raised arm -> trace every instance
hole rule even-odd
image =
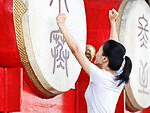
[[[66,17],[64,14],[59,14],[57,17],[57,23],[60,29],[62,34],[63,34],[64,38],[72,52],[75,57],[79,63],[83,68],[86,72],[88,75],[90,70],[90,65],[91,63],[87,58],[85,55],[85,53],[81,50],[80,46],[76,41],[72,35],[71,35],[69,31],[66,27],[65,25]],[[78,36],[77,38],[79,38]]]
[[[118,42],[118,35],[116,29],[116,20],[119,14],[115,9],[111,9],[113,10],[109,10],[109,18],[111,26],[110,35],[110,39],[114,40]]]

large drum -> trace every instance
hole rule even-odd
[[[126,47],[127,51],[126,55],[130,57],[132,61],[132,69],[129,82],[125,88],[126,92],[126,102],[129,108],[133,111],[138,111],[144,108],[146,108],[150,106],[150,9],[149,5],[144,1],[146,0],[124,0],[121,5],[119,11],[120,9],[120,20],[118,21],[119,35],[119,39],[123,44]]]
[[[16,62],[15,66],[21,67],[19,56],[26,72],[24,78],[30,87],[36,92],[43,98],[48,98],[53,97],[57,95],[70,89],[75,83],[80,73],[81,67],[78,63],[68,47],[56,23],[56,18],[59,13],[66,13],[67,17],[66,25],[75,39],[76,39],[81,46],[82,50],[85,51],[86,45],[86,21],[84,4],[83,0],[24,0],[14,0],[8,5],[12,5],[13,9],[13,16],[10,24],[14,25],[13,32],[9,32],[11,36],[13,33],[13,37],[10,36],[9,40],[15,44],[15,51],[12,56],[12,60],[16,56],[19,63]],[[13,66],[5,60],[5,66]],[[9,54],[7,54],[8,60],[10,56],[8,57]],[[7,37],[4,39],[7,40]],[[15,62],[13,61],[11,64]],[[5,26],[4,24],[1,25]]]

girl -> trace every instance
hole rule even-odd
[[[118,100],[120,94],[124,86],[129,80],[129,75],[131,71],[132,65],[131,61],[129,57],[125,56],[126,50],[124,46],[118,42],[118,38],[116,30],[116,19],[119,13],[114,9],[113,9],[109,11],[109,18],[111,25],[110,37],[111,39],[104,43],[97,53],[96,56],[95,64],[91,63],[87,58],[84,53],[84,52],[81,51],[80,46],[75,40],[69,32],[65,25],[66,17],[64,14],[59,14],[57,18],[57,23],[67,43],[73,54],[79,63],[90,77],[90,83],[86,91],[85,96],[87,104],[88,112],[89,113],[114,113],[115,111],[116,104]],[[123,69],[119,69],[123,66],[121,65],[124,64]],[[118,75],[118,70],[121,70]],[[122,62],[125,61],[125,63]]]

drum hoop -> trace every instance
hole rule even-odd
[[[27,9],[27,8],[23,2],[21,1],[23,0],[13,0],[13,14],[14,22],[16,37],[17,44],[20,56],[21,61],[27,73],[27,74],[37,89],[49,97],[53,97],[57,95],[47,90],[44,87],[40,82],[34,72],[29,61],[24,41],[23,31],[22,20],[22,16],[26,13]],[[59,91],[58,91],[52,87],[51,90],[57,92],[57,94],[63,93]]]
[[[142,109],[143,109],[136,101],[134,97],[133,92],[132,93],[130,82],[129,83],[128,82],[126,86],[125,84],[126,98],[125,100],[127,105],[132,111],[138,111]],[[123,0],[120,5],[118,12],[119,12],[119,16],[116,21],[117,25],[116,23],[117,29],[118,35],[120,32],[121,26],[121,22],[124,11],[127,5],[128,1],[131,1],[129,0]]]
[[[137,108],[135,105],[137,104],[135,98],[133,97],[133,93],[131,89],[130,83],[128,83],[125,87],[126,94],[125,92],[126,96],[125,101],[128,107],[129,108],[131,108],[129,109],[135,112],[140,110],[141,109],[143,108]],[[130,96],[131,96],[131,97],[130,98]],[[134,98],[131,98],[132,97]]]

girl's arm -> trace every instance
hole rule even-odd
[[[62,34],[63,34],[64,38],[72,52],[75,57],[79,63],[83,68],[86,72],[88,75],[90,72],[90,66],[91,62],[89,61],[85,55],[85,53],[81,50],[80,46],[76,41],[72,35],[71,35],[69,31],[66,27],[65,25],[66,17],[64,14],[59,14],[57,17],[57,23],[60,29]]]
[[[118,17],[119,13],[114,9],[110,10],[109,11],[109,18],[111,26],[110,35],[110,39],[114,40],[118,42],[118,35],[116,29],[116,18]]]

